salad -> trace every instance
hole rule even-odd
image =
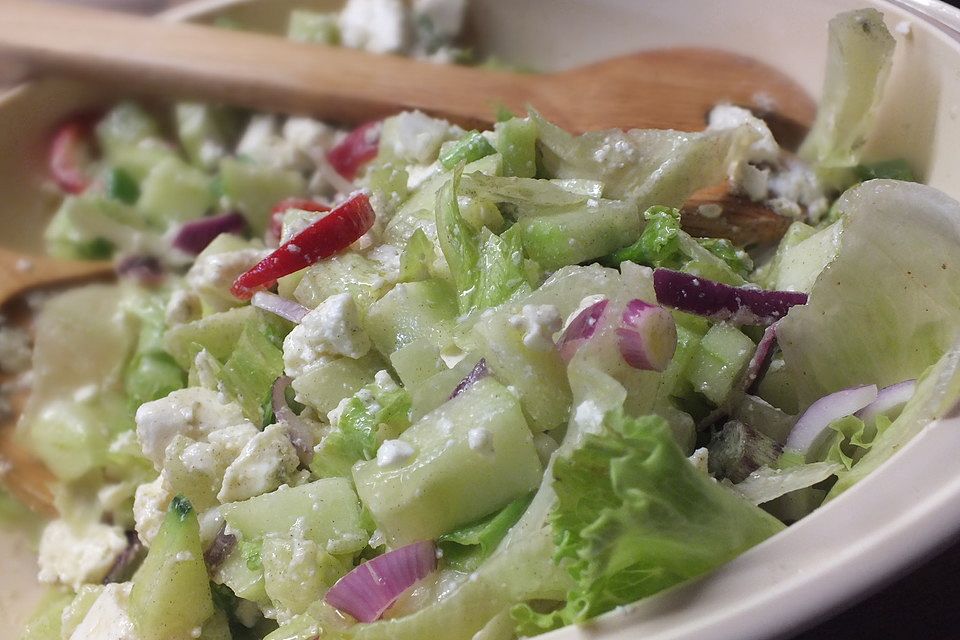
[[[717,105],[704,131],[612,130],[573,135],[536,113],[502,113],[491,131],[468,131],[418,112],[406,112],[347,131],[315,121],[187,103],[156,113],[130,102],[64,123],[52,140],[50,173],[65,197],[46,234],[50,254],[66,258],[114,258],[120,282],[77,287],[47,301],[36,320],[30,400],[20,422],[24,440],[54,474],[57,518],[46,524],[39,541],[40,580],[52,589],[21,638],[164,640],[193,638],[508,640],[580,623],[709,572],[833,499],[878,467],[930,422],[957,412],[960,399],[960,278],[956,278],[960,204],[917,181],[904,161],[865,162],[861,155],[891,62],[894,42],[877,10],[842,13],[832,21],[825,89],[815,123],[796,155],[782,150],[763,121],[736,105]],[[351,0],[341,15],[296,12],[291,21],[292,36],[451,61],[463,3]],[[743,248],[723,239],[693,237],[682,228],[680,208],[694,191],[723,183],[793,221],[777,248]]]

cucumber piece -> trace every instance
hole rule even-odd
[[[232,636],[228,617],[223,611],[216,610],[212,616],[203,625],[199,636],[199,640],[232,640]]]
[[[213,106],[197,103],[177,103],[174,108],[174,114],[177,136],[191,163],[196,166],[208,170],[215,169],[220,159],[228,153],[231,140],[235,138],[239,130],[239,121],[237,112],[231,108]]]
[[[536,144],[538,133],[536,122],[529,118],[513,118],[497,124],[495,130],[497,135],[496,148],[503,158],[503,175],[530,178],[536,177]]]
[[[340,44],[340,32],[337,13],[323,13],[298,9],[290,12],[287,30],[287,39],[297,42],[336,45]]]
[[[497,511],[539,485],[543,473],[531,434],[517,400],[506,388],[488,377],[479,381],[405,431],[399,438],[414,448],[414,457],[398,466],[381,467],[376,459],[354,465],[353,474],[358,493],[391,547],[425,539],[431,539]],[[469,446],[478,434],[490,437],[492,452],[484,446]],[[471,438],[469,432],[476,429],[484,429]]]
[[[146,223],[134,209],[119,201],[99,194],[90,193],[65,198],[44,233],[48,251],[51,255],[63,259],[101,259],[110,257],[116,248],[132,249],[138,247],[142,238],[137,234],[148,230]]]
[[[565,365],[558,352],[554,349],[543,351],[530,349],[523,344],[523,332],[510,325],[510,314],[500,313],[479,321],[474,329],[478,351],[485,359],[488,366],[497,378],[513,388],[521,400],[525,415],[529,418],[531,428],[537,431],[544,431],[558,427],[566,423],[570,410],[572,398]]]
[[[142,640],[169,640],[190,638],[193,630],[199,628],[215,613],[200,538],[199,522],[191,503],[181,496],[176,496],[173,501],[143,563],[134,576],[129,605],[129,612]]]
[[[96,601],[104,591],[103,585],[82,585],[75,596],[65,609],[63,609],[61,617],[61,636],[56,637],[70,638],[76,629],[82,622]]]
[[[429,337],[425,337],[414,341],[395,351],[390,357],[390,361],[404,386],[410,388],[415,388],[428,379],[444,370],[443,361],[439,358],[443,344]]]
[[[313,640],[319,637],[322,630],[318,622],[306,615],[298,615],[285,622],[277,629],[265,637],[264,640]]]
[[[417,421],[446,402],[457,386],[471,371],[477,364],[480,357],[474,354],[465,358],[451,369],[445,369],[438,372],[414,386],[411,393],[412,401],[412,412],[411,419]]]
[[[545,215],[521,218],[517,223],[521,230],[524,248],[528,256],[547,270],[555,270],[563,266],[582,263],[598,259],[635,241],[641,233],[640,215],[635,204],[626,201],[606,200],[596,200],[591,207],[591,202],[558,212]]]
[[[272,386],[277,378],[283,375],[284,370],[282,344],[284,332],[276,326],[283,320],[269,320],[261,313],[245,326],[230,357],[224,362],[220,376],[224,392],[238,403],[247,419],[257,425],[263,425],[265,420],[270,402]]]
[[[161,227],[166,227],[172,222],[184,222],[201,217],[216,203],[211,178],[202,171],[174,158],[167,158],[152,168],[141,185],[141,194],[137,206],[147,220]]]
[[[354,359],[346,357],[334,359],[310,368],[306,373],[294,379],[292,385],[296,394],[296,401],[309,405],[320,415],[325,415],[335,408],[343,399],[351,396],[361,388],[374,382],[374,375],[385,368],[384,363],[376,353],[371,352],[362,358]]]
[[[58,640],[62,637],[69,638],[69,635],[92,605],[102,587],[98,585],[92,589],[85,584],[75,599],[71,592],[57,589],[49,591],[40,602],[20,635],[18,640]],[[73,622],[73,615],[70,619],[71,625],[68,630],[63,628],[63,619],[67,611],[71,609],[74,603],[82,598],[82,602],[80,618]]]
[[[242,551],[242,545],[238,545],[227,557],[214,573],[212,577],[215,583],[226,585],[236,596],[256,603],[263,606],[270,606],[270,600],[266,592],[262,567],[259,563],[249,563],[248,559]]]
[[[138,182],[142,182],[156,165],[169,160],[182,161],[177,151],[164,140],[159,138],[147,138],[135,144],[125,145],[119,145],[111,149],[107,156],[107,161],[110,165],[122,169]]]
[[[213,314],[191,322],[173,327],[166,331],[163,338],[164,348],[181,368],[187,370],[191,368],[198,352],[205,348],[213,357],[222,362],[227,360],[236,346],[246,326],[257,317],[258,310],[251,306],[244,306]]]
[[[131,406],[138,407],[142,404],[167,396],[171,392],[184,387],[186,383],[186,377],[183,370],[176,363],[171,356],[164,352],[152,351],[137,354],[131,362],[124,383],[124,390],[130,400]]]
[[[225,519],[231,528],[240,532],[244,540],[258,540],[271,533],[287,533],[302,518],[304,537],[319,544],[329,552],[337,555],[355,553],[365,546],[369,537],[361,523],[360,504],[348,478],[326,478],[293,488],[282,489],[241,502],[226,504],[222,510]]]
[[[704,320],[702,328],[685,321],[692,316],[676,311],[672,313],[676,321],[677,337],[677,346],[673,357],[663,373],[661,388],[665,393],[675,397],[685,397],[685,390],[692,389],[684,376],[684,372],[689,368],[700,347],[700,342],[710,325]]]
[[[381,290],[386,284],[380,273],[380,269],[376,262],[354,252],[350,252],[337,255],[317,263],[305,271],[301,281],[294,291],[294,297],[303,305],[309,308],[315,308],[330,296],[346,292],[351,294],[362,312],[366,310],[374,300],[378,298]]]
[[[438,343],[447,338],[452,331],[456,321],[457,309],[455,294],[445,282],[437,280],[424,281],[398,284],[384,296],[370,306],[364,323],[364,327],[376,349],[386,357],[416,340],[426,338]]]
[[[474,130],[467,133],[459,140],[447,143],[442,147],[439,156],[440,165],[447,170],[452,170],[461,163],[471,163],[496,153],[496,149],[492,146],[485,136],[478,131]]]
[[[271,209],[281,200],[290,197],[300,197],[306,194],[306,184],[304,179],[298,172],[244,162],[235,158],[224,158],[220,163],[220,176],[223,193],[233,205],[237,207],[247,220],[254,236],[259,237],[263,235],[266,229]]]
[[[125,101],[116,105],[101,118],[96,127],[96,136],[100,146],[108,156],[116,149],[133,146],[148,138],[158,137],[160,133],[160,128],[156,120],[141,107],[133,102]]]
[[[686,377],[696,391],[700,392],[715,405],[721,404],[726,398],[749,362],[755,349],[753,341],[734,326],[722,321],[714,325],[706,333],[700,342],[699,350],[694,356],[686,373]]]
[[[328,589],[341,577],[353,568],[352,560],[336,558],[314,541],[302,539],[295,535],[269,535],[264,539],[261,552],[265,589],[273,604],[294,614],[304,614],[312,604],[321,600]]]

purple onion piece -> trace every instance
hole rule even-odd
[[[866,423],[874,421],[877,417],[891,412],[905,405],[916,392],[917,380],[907,380],[880,389],[875,400],[859,411],[855,415]]]
[[[766,326],[784,317],[791,307],[806,304],[808,297],[806,293],[787,291],[774,291],[732,286],[682,272],[659,268],[654,271],[654,284],[657,300],[662,304],[690,313],[710,318],[715,321],[727,321],[734,324]]]
[[[437,565],[436,547],[432,541],[421,541],[390,551],[359,565],[335,583],[326,593],[325,601],[333,607],[350,615],[361,622],[374,622],[409,588],[435,570]]]
[[[561,334],[557,342],[557,348],[564,361],[568,362],[584,342],[592,337],[595,332],[601,318],[610,300],[602,299],[583,309],[568,325]]]
[[[821,443],[830,423],[838,419],[853,415],[876,400],[878,393],[876,385],[866,385],[842,390],[823,397],[814,402],[797,420],[784,445],[784,450],[805,455],[814,450]]]
[[[747,367],[741,386],[747,394],[755,394],[759,384],[771,364],[777,343],[777,321],[766,328]]]
[[[117,583],[129,580],[133,572],[133,566],[141,558],[144,548],[135,531],[126,531],[125,536],[127,540],[127,546],[115,560],[111,568],[103,580],[103,584]]]
[[[241,234],[245,233],[248,228],[247,220],[239,213],[235,212],[230,212],[221,215],[205,217],[190,221],[184,224],[175,235],[172,241],[174,247],[192,255],[196,255],[203,251],[216,237],[224,233]]]
[[[214,539],[209,546],[204,552],[204,560],[209,570],[212,571],[218,568],[230,554],[235,547],[238,541],[236,536],[226,533],[226,523],[223,523]]]
[[[262,291],[258,291],[253,296],[251,300],[251,305],[272,313],[290,321],[299,324],[305,316],[309,313],[308,309],[297,303],[272,293]]]
[[[459,395],[477,381],[490,375],[490,371],[486,364],[485,359],[481,358],[477,363],[470,373],[459,382],[450,395],[448,399],[451,399]]]
[[[277,421],[287,426],[289,439],[296,450],[302,466],[308,466],[313,459],[315,442],[313,431],[304,419],[294,413],[287,403],[285,393],[292,382],[291,378],[287,376],[281,376],[276,379],[272,388],[272,407]]]
[[[157,286],[164,280],[166,272],[159,259],[155,256],[143,255],[128,255],[118,262],[115,269],[118,276],[133,280],[144,286]]]
[[[677,344],[676,324],[671,313],[659,305],[649,303],[637,298],[628,302],[621,316],[620,326],[616,330],[620,355],[629,366],[640,370],[663,371],[673,357]]]

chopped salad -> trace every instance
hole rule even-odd
[[[470,131],[415,111],[345,130],[303,117],[279,117],[191,103],[158,113],[132,103],[69,120],[53,137],[49,170],[65,197],[45,235],[51,255],[67,258],[115,258],[120,282],[72,289],[49,300],[37,317],[30,400],[20,422],[25,441],[56,477],[56,518],[45,526],[39,542],[40,580],[53,586],[23,639],[510,639],[577,624],[711,571],[833,499],[878,467],[927,424],[959,410],[960,203],[916,181],[904,161],[865,162],[861,155],[891,62],[894,40],[875,9],[840,13],[831,23],[827,82],[814,126],[796,155],[782,150],[763,121],[736,105],[717,105],[703,131],[611,130],[572,135],[537,113],[503,114],[491,131]],[[292,37],[451,60],[463,3],[351,0],[340,16],[297,11],[290,20]],[[686,233],[679,209],[694,191],[727,181],[736,192],[793,220],[778,246],[767,251]]]

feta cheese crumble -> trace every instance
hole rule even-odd
[[[563,319],[555,305],[524,305],[519,314],[512,315],[508,320],[510,326],[524,331],[523,344],[530,349],[540,351],[547,351],[554,348],[553,335],[563,327]]]
[[[468,431],[467,436],[469,448],[474,451],[490,455],[494,454],[494,442],[493,433],[489,430],[485,428],[473,428]]]
[[[132,588],[132,583],[106,584],[102,591],[73,633],[69,636],[70,640],[139,640],[139,636],[127,610],[130,595]]]
[[[415,450],[413,446],[402,440],[396,439],[394,440],[385,440],[378,449],[376,459],[378,467],[383,468],[392,468],[402,466],[411,460],[415,455]]]
[[[76,529],[63,519],[57,519],[49,523],[42,533],[39,548],[39,581],[50,584],[57,583],[66,585],[76,590],[84,583],[100,583],[113,566],[117,558],[127,548],[127,539],[122,528],[99,523],[91,523],[82,528]]]
[[[224,473],[222,486],[217,496],[221,503],[240,501],[275,490],[281,485],[288,482],[296,472],[299,465],[299,458],[284,426],[274,423],[248,441],[234,461],[228,466]]]
[[[324,361],[321,357],[338,355],[358,359],[367,354],[371,347],[371,341],[361,326],[359,311],[351,295],[345,293],[332,295],[304,317],[299,325],[288,334],[283,343],[284,362],[286,373],[294,377],[300,376],[317,364]]]

